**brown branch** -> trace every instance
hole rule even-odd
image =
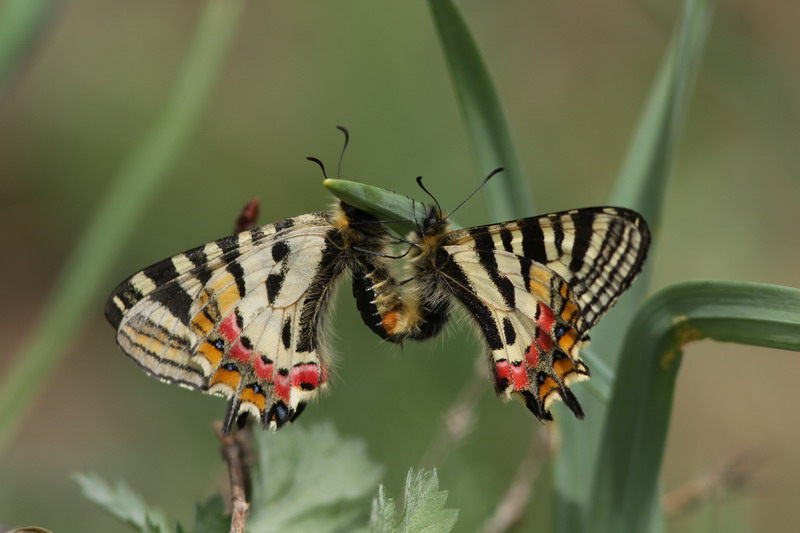
[[[757,470],[762,466],[767,458],[767,453],[761,447],[753,447],[735,453],[723,459],[712,471],[673,490],[663,496],[662,501],[662,507],[666,518],[672,518],[693,509],[703,502],[723,494],[746,487],[753,479]]]
[[[255,226],[259,212],[260,202],[258,198],[253,198],[243,207],[235,223],[234,230],[237,233],[251,229]]]
[[[505,533],[521,522],[533,490],[533,485],[548,457],[550,431],[537,424],[533,431],[529,448],[505,494],[501,498],[493,515],[484,523],[483,533]]]
[[[450,406],[442,417],[442,423],[437,433],[432,439],[420,462],[420,466],[435,466],[441,463],[451,450],[461,443],[474,428],[476,423],[475,413],[477,404],[484,392],[490,388],[487,384],[487,375],[485,362],[481,360],[476,363],[472,376],[466,381]]]
[[[221,422],[215,422],[215,430],[221,444],[221,453],[227,465],[228,469],[231,488],[231,524],[230,533],[244,533],[249,509],[249,504],[247,500],[247,489],[248,473],[245,466],[245,458],[247,447],[246,443],[239,440],[248,435],[248,431],[238,431],[231,435],[223,435],[221,431],[222,426]]]

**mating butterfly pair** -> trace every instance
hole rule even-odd
[[[587,208],[453,231],[438,205],[430,208],[424,223],[408,237],[410,282],[397,283],[392,271],[393,256],[388,254],[393,238],[378,220],[356,208],[341,202],[334,210],[290,218],[208,243],[160,262],[133,275],[116,288],[106,305],[106,317],[117,330],[117,343],[146,373],[163,381],[229,398],[222,430],[227,434],[240,416],[249,413],[274,430],[295,419],[328,382],[329,352],[324,330],[334,285],[349,273],[353,281],[353,293],[365,324],[381,337],[395,343],[432,337],[444,327],[454,301],[467,312],[482,332],[488,346],[495,389],[503,397],[517,393],[537,418],[549,421],[552,402],[560,398],[580,418],[584,413],[568,385],[589,378],[589,368],[579,359],[579,349],[589,341],[588,331],[630,285],[642,267],[651,238],[645,220],[632,210],[609,207]]]

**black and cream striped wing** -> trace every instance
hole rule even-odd
[[[333,283],[343,267],[336,244],[339,235],[327,213],[314,213],[263,226],[195,248],[142,270],[125,281],[112,293],[106,308],[106,317],[117,329],[117,340],[122,349],[148,374],[164,381],[230,398],[225,424],[226,432],[239,414],[250,412],[266,425],[278,427],[297,416],[307,402],[326,382],[328,357],[322,333],[324,311]]]
[[[554,400],[561,399],[581,418],[584,413],[568,385],[589,377],[589,370],[579,357],[580,348],[589,341],[587,332],[630,285],[642,267],[650,241],[649,230],[640,215],[627,209],[604,207],[568,211],[510,222],[449,232],[444,238],[442,276],[450,291],[467,309],[483,333],[492,355],[492,371],[497,392],[502,395],[519,394],[533,413],[540,419],[550,419],[549,408]]]
[[[593,326],[631,284],[642,268],[650,243],[650,233],[645,220],[635,211],[618,207],[595,207],[565,211],[508,222],[455,231],[447,235],[447,245],[473,245],[491,265],[490,254],[496,251],[505,251],[545,266],[563,279],[569,286],[580,312],[576,327],[582,334]]]

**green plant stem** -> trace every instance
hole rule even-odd
[[[56,4],[56,0],[5,0],[0,7],[0,92],[6,86],[13,72],[20,62],[22,57],[30,50],[30,46],[47,20],[47,16]]]
[[[48,378],[86,317],[97,304],[107,272],[127,240],[135,222],[140,218],[148,201],[183,152],[205,109],[216,82],[245,5],[245,0],[208,0],[202,12],[198,26],[168,102],[163,112],[113,182],[72,251],[60,273],[41,316],[20,349],[0,388],[0,452],[4,449],[29,405]]]
[[[684,346],[691,341],[707,338],[719,341],[800,351],[800,290],[772,285],[740,282],[702,281],[676,284],[661,291],[648,300],[637,315],[626,337],[617,373],[617,383],[609,407],[609,419],[602,438],[597,470],[592,487],[592,504],[588,523],[594,532],[647,531],[657,511],[658,482],[673,401],[674,386],[680,366]]]

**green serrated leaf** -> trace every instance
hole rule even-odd
[[[221,495],[215,494],[203,503],[197,503],[195,508],[193,533],[227,533],[230,528],[230,515],[226,513],[225,503]]]
[[[372,493],[380,478],[382,469],[368,458],[364,442],[353,439],[344,439],[338,435],[330,423],[309,427],[297,426],[277,436],[268,432],[259,432],[254,436],[258,463],[253,473],[253,492],[249,530],[255,533],[279,532],[284,533],[311,531],[322,533],[349,533],[366,515],[364,504]]]
[[[709,338],[720,341],[800,351],[800,289],[742,282],[704,281],[680,283],[662,290],[647,301],[636,317],[626,337],[617,375],[618,383],[626,385],[616,387],[609,406],[609,417],[602,439],[597,470],[591,491],[592,499],[590,522],[595,532],[647,531],[658,511],[658,483],[672,405],[675,381],[680,367],[683,345],[695,340]]]
[[[167,522],[166,518],[160,510],[148,507],[142,498],[125,483],[119,480],[114,487],[95,474],[76,474],[73,478],[80,486],[85,497],[116,517],[131,525],[143,533],[168,533],[172,531]]]
[[[402,512],[397,513],[395,501],[386,495],[382,486],[373,501],[369,533],[447,533],[453,530],[458,514],[457,510],[444,508],[447,497],[447,491],[438,491],[438,478],[436,470],[428,471],[421,471],[415,474],[412,468],[407,476],[404,492],[405,503]]]

